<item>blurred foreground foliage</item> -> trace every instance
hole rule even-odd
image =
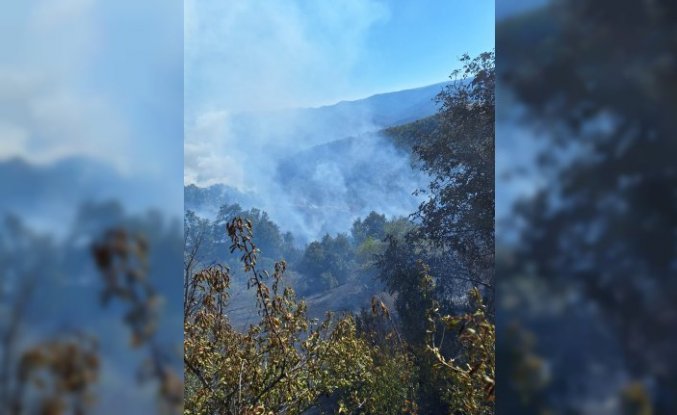
[[[138,371],[139,379],[157,385],[157,414],[177,414],[182,411],[183,385],[180,373],[175,368],[177,360],[158,337],[163,300],[150,276],[151,265],[157,265],[150,257],[151,244],[142,233],[150,237],[154,250],[167,254],[176,242],[176,228],[166,228],[160,216],[151,212],[145,217],[125,217],[121,206],[114,202],[100,204],[90,203],[82,205],[69,238],[62,240],[36,233],[27,227],[19,217],[9,215],[0,228],[0,356],[0,413],[11,415],[48,415],[101,413],[101,397],[106,395],[103,379],[110,376],[110,347],[101,336],[101,332],[95,334],[87,319],[70,321],[67,314],[54,314],[55,304],[59,304],[61,290],[74,288],[65,284],[65,276],[81,273],[96,273],[97,267],[101,278],[77,289],[83,294],[96,298],[96,289],[100,287],[101,303],[91,302],[73,307],[78,312],[98,313],[103,306],[113,306],[114,301],[123,305],[122,322],[131,330],[130,349],[147,354]],[[57,329],[47,335],[44,331],[56,325]],[[109,312],[114,316],[121,309],[117,307]],[[133,359],[131,353],[123,357]]]
[[[521,305],[498,312],[520,320],[522,331],[530,331],[542,346],[537,352],[555,368],[548,391],[534,391],[528,405],[513,398],[515,389],[524,389],[522,380],[515,378],[498,399],[506,413],[539,413],[547,406],[552,413],[638,413],[677,414],[677,356],[675,352],[677,313],[674,300],[677,295],[677,171],[674,158],[677,151],[675,112],[677,108],[677,62],[675,58],[677,5],[674,1],[614,1],[552,0],[544,7],[500,23],[497,28],[497,47],[500,51],[499,85],[513,103],[499,107],[507,114],[516,107],[524,111],[517,121],[527,137],[534,130],[538,146],[533,194],[520,201],[509,217],[513,225],[521,223],[516,241],[509,247],[512,263],[501,277],[503,298],[522,285],[525,296],[538,291],[541,304],[531,308]],[[559,315],[539,312],[545,303],[562,305]],[[571,365],[562,358],[566,349],[574,350],[580,365]],[[605,375],[596,377],[588,369],[592,366]],[[557,323],[561,336],[547,329]],[[551,336],[557,336],[556,344],[545,345]],[[533,347],[523,348],[524,354],[533,354]]]

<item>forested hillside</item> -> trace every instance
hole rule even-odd
[[[494,148],[494,54],[487,52],[474,59],[463,57],[464,69],[453,73],[452,80],[467,80],[440,86],[437,99],[440,109],[436,115],[368,133],[316,145],[281,160],[276,169],[283,192],[274,194],[277,204],[296,202],[297,221],[252,205],[257,198],[238,200],[238,191],[224,186],[187,187],[184,259],[186,412],[197,414],[226,413],[252,413],[493,414],[494,380],[493,276]],[[219,203],[218,209],[207,209],[207,203]],[[409,203],[397,199],[400,194],[409,196]],[[315,217],[307,211],[314,208],[322,212]],[[315,221],[332,226],[307,226]],[[326,176],[317,175],[324,165]],[[391,213],[397,203],[400,214]]]

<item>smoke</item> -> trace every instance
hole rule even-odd
[[[379,133],[373,133],[340,140],[303,151],[285,160],[279,164],[275,183],[279,185],[281,205],[272,197],[263,202],[272,209],[271,216],[278,217],[281,223],[288,224],[307,241],[317,238],[326,233],[332,234],[348,231],[356,217],[365,217],[373,210],[391,217],[407,216],[416,209],[422,198],[412,196],[413,191],[424,186],[428,179],[423,173],[412,168],[410,155],[405,151],[394,146],[389,138]]]
[[[3,144],[0,148],[0,159],[20,156],[32,162],[45,163],[75,154],[108,159],[123,166],[123,153],[129,144],[129,135],[119,117],[102,95],[85,90],[78,78],[86,72],[99,41],[100,33],[93,24],[94,3],[86,0],[71,0],[63,2],[48,1],[8,4],[0,25],[0,41],[6,58],[0,66],[0,134]]]
[[[7,4],[0,18],[0,46],[5,53],[0,68],[0,161],[17,157],[45,166],[68,157],[84,157],[113,166],[123,175],[154,175],[160,187],[170,171],[180,172],[176,167],[181,155],[181,88],[174,87],[182,72],[181,29],[169,27],[181,16],[179,9],[156,0],[140,7],[129,1],[111,3],[88,0],[34,0]],[[161,141],[164,146],[163,157],[157,157],[157,147]],[[139,21],[147,28],[147,33],[138,33]],[[173,120],[168,114],[179,116]]]
[[[349,0],[332,2],[274,1],[238,1],[224,3],[216,0],[186,2],[184,19],[185,97],[184,183],[205,186],[222,182],[244,191],[270,176],[274,170],[272,158],[291,153],[315,144],[345,137],[332,132],[336,125],[325,124],[313,129],[313,120],[299,120],[299,113],[292,111],[273,111],[340,99],[347,93],[349,74],[358,58],[370,26],[387,17],[387,9],[379,2]],[[355,125],[357,116],[350,122],[341,125]],[[252,110],[261,115],[252,118]]]
[[[411,194],[424,183],[422,175],[412,169],[409,154],[395,147],[390,140],[377,132],[387,126],[383,112],[411,111],[418,102],[396,101],[370,105],[358,101],[317,108],[323,104],[354,95],[349,80],[360,59],[370,28],[388,18],[389,10],[380,2],[347,0],[334,2],[266,2],[264,7],[257,1],[224,4],[214,1],[185,3],[185,100],[184,183],[205,187],[222,183],[254,197],[255,207],[266,210],[274,221],[306,240],[315,239],[323,234],[348,231],[353,220],[374,210],[393,216],[410,214],[420,202]],[[436,92],[426,96],[424,108],[433,108],[431,99]]]
[[[189,122],[208,112],[225,110],[229,112],[257,111],[306,106],[336,101],[351,92],[348,76],[361,56],[369,28],[388,18],[388,9],[376,0],[343,0],[331,2],[283,1],[238,1],[224,2],[216,0],[200,1],[190,0],[185,3],[184,34],[186,115]]]
[[[246,208],[256,207],[267,211],[273,220],[305,242],[316,239],[327,233],[347,232],[356,217],[364,217],[374,210],[390,217],[407,215],[414,211],[422,199],[412,193],[426,184],[428,179],[423,173],[412,167],[412,157],[406,149],[396,147],[391,138],[387,137],[376,124],[363,122],[368,119],[364,113],[356,113],[335,128],[315,122],[312,116],[298,116],[293,129],[271,116],[261,118],[256,122],[214,114],[206,115],[194,131],[212,131],[214,139],[186,145],[186,163],[193,163],[194,169],[186,172],[186,183],[205,187],[222,183],[228,186],[219,200],[240,204]],[[216,211],[219,206],[199,206],[201,211]],[[205,151],[205,156],[199,156],[198,151]],[[332,131],[323,135],[323,130]]]

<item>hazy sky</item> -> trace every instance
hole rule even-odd
[[[362,98],[374,94],[433,84],[447,80],[451,71],[459,66],[459,57],[466,52],[473,55],[494,48],[494,0],[333,0],[329,1],[301,0],[186,0],[184,11],[184,87],[185,95],[184,182],[204,185],[223,183],[240,188],[249,188],[246,177],[260,185],[271,178],[252,174],[272,167],[283,148],[289,155],[303,146],[282,130],[290,126],[268,126],[268,132],[237,131],[237,113],[257,112],[294,107],[309,107],[336,103],[341,100]],[[327,131],[335,129],[330,125],[324,125]],[[366,120],[353,120],[358,125]]]
[[[445,80],[463,52],[474,54],[494,47],[494,2],[490,0],[387,1],[373,0],[209,0],[163,1],[30,0],[6,3],[0,16],[0,47],[3,53],[0,69],[0,160],[20,156],[34,163],[46,163],[72,156],[84,156],[113,165],[126,175],[138,174],[167,186],[183,181],[184,122],[190,128],[200,117],[251,110],[318,105]]]
[[[494,0],[419,0],[415,1],[345,0],[320,1],[300,0],[246,0],[225,2],[221,0],[187,0],[185,8],[185,85],[187,121],[209,111],[238,111],[328,104],[344,99],[354,99],[377,93],[436,83],[445,80],[464,52],[474,54],[494,48]]]
[[[47,163],[67,157],[81,156],[113,165],[122,173],[132,175],[137,174],[178,183],[182,178],[183,48],[182,3],[178,1],[150,0],[141,2],[134,0],[106,1],[82,0],[31,0],[6,2],[0,15],[0,138],[0,160],[19,156],[33,163]]]

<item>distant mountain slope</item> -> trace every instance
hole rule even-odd
[[[425,178],[416,170],[412,169],[408,152],[398,149],[380,133],[370,133],[356,137],[339,140],[304,150],[286,159],[280,161],[276,180],[289,201],[304,218],[304,222],[323,232],[333,233],[348,230],[353,220],[359,216],[365,217],[372,210],[384,213],[388,216],[408,215],[417,207],[419,200],[411,194],[425,182]]]
[[[433,115],[437,110],[437,105],[434,100],[436,96],[449,81],[423,87],[375,95],[367,98],[351,101],[343,101],[333,105],[314,108],[307,108],[258,113],[234,114],[229,123],[230,133],[238,137],[254,137],[255,141],[270,140],[275,149],[279,143],[293,143],[294,148],[298,150],[348,137],[376,131],[392,126],[406,123]]]
[[[293,199],[295,204],[310,212],[319,209],[327,209],[347,213],[363,213],[368,209],[390,214],[408,214],[418,206],[419,200],[411,196],[413,192],[425,185],[427,179],[418,169],[412,155],[412,147],[437,129],[437,116],[433,116],[378,131],[341,139],[311,147],[279,161],[276,180],[281,184],[283,191]]]
[[[381,133],[390,140],[396,147],[405,151],[410,152],[418,142],[433,133],[439,124],[439,118],[436,114],[428,117],[404,124],[387,128]]]
[[[342,101],[336,104],[308,110],[311,114],[323,116],[334,113],[356,113],[363,112],[368,114],[374,124],[381,127],[386,127],[406,123],[430,116],[436,112],[438,107],[434,100],[437,95],[449,82],[442,82],[435,84],[418,88],[393,92],[378,94],[363,99],[351,101]]]
[[[220,205],[238,203],[245,209],[259,208],[268,212],[273,220],[285,230],[291,231],[302,241],[314,240],[326,233],[346,232],[357,217],[366,217],[373,209],[389,216],[406,216],[416,209],[421,200],[412,194],[427,183],[427,178],[417,169],[412,167],[411,149],[416,142],[436,128],[437,105],[433,99],[449,82],[414,89],[375,95],[358,101],[346,101],[325,107],[259,114],[242,115],[229,124],[229,132],[241,138],[242,146],[254,148],[245,154],[244,164],[250,180],[249,187],[256,190],[241,192],[231,183],[201,187],[191,184],[184,187],[184,207],[207,217],[214,217]]]

